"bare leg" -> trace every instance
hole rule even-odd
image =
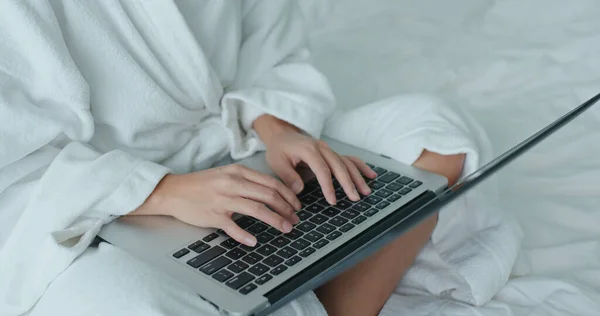
[[[342,315],[347,316],[358,315],[362,316],[377,315],[407,270],[413,263],[416,257],[431,235],[437,223],[437,214],[424,221],[409,232],[356,266],[317,289],[316,293],[330,316]],[[455,183],[461,174],[465,156],[461,154],[445,156],[425,150],[413,166],[445,176],[451,184]]]

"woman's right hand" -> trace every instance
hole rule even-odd
[[[168,215],[195,226],[221,228],[231,237],[239,242],[253,247],[257,242],[255,237],[238,226],[232,219],[234,212],[250,216],[276,228],[285,233],[290,232],[293,224],[297,224],[300,220],[294,212],[300,209],[301,205],[295,194],[281,182],[270,176],[240,165],[233,164],[227,166],[209,169],[193,173],[181,175],[169,174],[160,181],[154,191],[142,205],[129,215]]]

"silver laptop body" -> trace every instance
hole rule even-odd
[[[272,245],[276,250],[270,254],[266,251],[251,259],[243,257],[251,254],[245,246],[226,243],[229,237],[215,229],[195,227],[165,216],[142,216],[122,217],[105,226],[98,235],[104,240],[128,252],[143,261],[187,285],[201,297],[215,306],[226,315],[254,315],[276,303],[268,298],[275,290],[296,287],[296,282],[286,284],[291,279],[331,254],[347,242],[369,230],[376,224],[426,192],[439,193],[447,188],[447,180],[443,177],[340,142],[324,138],[334,151],[342,155],[350,155],[358,157],[371,165],[379,168],[378,184],[371,195],[375,197],[371,204],[363,200],[361,210],[355,207],[357,203],[342,198],[342,206],[316,206],[322,196],[320,189],[314,190],[313,198],[306,198],[305,192],[301,193],[302,210],[312,216],[301,221],[294,229],[303,235],[294,239],[280,233],[264,245]],[[273,172],[268,168],[262,152],[237,163],[274,176]],[[226,270],[233,274],[222,283],[213,277],[221,270]],[[209,256],[220,255],[198,266],[194,259],[212,251]],[[221,256],[228,260],[220,259],[216,267],[228,263],[219,269],[202,269]],[[274,242],[277,236],[290,240],[286,244]],[[240,282],[231,282],[241,275],[246,277]],[[286,247],[296,253],[279,252]],[[328,223],[332,231],[319,227]],[[251,269],[260,262],[263,269]],[[272,276],[264,284],[258,284],[266,279],[265,275]],[[260,241],[253,254],[263,245]],[[306,176],[307,184],[314,178]],[[287,293],[280,293],[276,297],[283,297]],[[273,256],[276,260],[264,261]],[[320,241],[319,248],[313,245]],[[313,224],[301,226],[305,222]],[[251,231],[252,225],[245,228]],[[320,217],[312,220],[318,213]]]

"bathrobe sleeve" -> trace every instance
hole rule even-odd
[[[252,133],[252,123],[258,116],[267,113],[294,125],[313,137],[319,137],[325,120],[333,112],[335,100],[328,81],[310,62],[310,53],[307,45],[308,29],[304,18],[296,1],[251,1],[243,1],[242,39],[237,64],[237,73],[234,83],[227,87],[222,102],[226,110],[233,110],[236,114],[231,117],[238,117],[239,121],[229,120],[226,124],[232,129],[241,128],[240,133]]]
[[[165,167],[139,159],[119,150],[101,154],[87,143],[94,133],[94,122],[90,108],[90,98],[88,86],[71,58],[51,4],[46,1],[5,0],[0,2],[0,75],[0,204],[4,206],[0,212],[22,213],[0,252],[0,310],[2,315],[21,315],[31,308],[42,295],[47,287],[93,240],[100,227],[115,217],[132,211],[144,201],[158,182],[168,171]],[[17,196],[25,203],[3,203],[2,199],[9,201]]]

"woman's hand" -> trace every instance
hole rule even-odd
[[[292,224],[299,223],[299,218],[294,214],[301,206],[299,201],[293,192],[277,179],[240,165],[226,166],[183,175],[175,175],[171,174],[164,177],[143,205],[130,214],[133,215],[170,215],[182,221],[196,226],[221,228],[231,237],[239,242],[253,247],[257,242],[255,237],[238,226],[232,219],[233,213],[238,213],[248,215],[276,228],[285,233],[291,232]]]
[[[295,169],[302,163],[308,166],[316,176],[325,197],[330,204],[336,204],[336,198],[332,180],[332,175],[336,178],[349,198],[353,201],[358,201],[360,197],[358,192],[366,196],[372,192],[361,175],[371,178],[375,178],[377,174],[358,158],[338,155],[324,142],[302,134],[297,128],[270,115],[263,115],[255,120],[253,126],[266,147],[266,159],[271,169],[297,194],[302,191],[304,184],[301,177]]]

